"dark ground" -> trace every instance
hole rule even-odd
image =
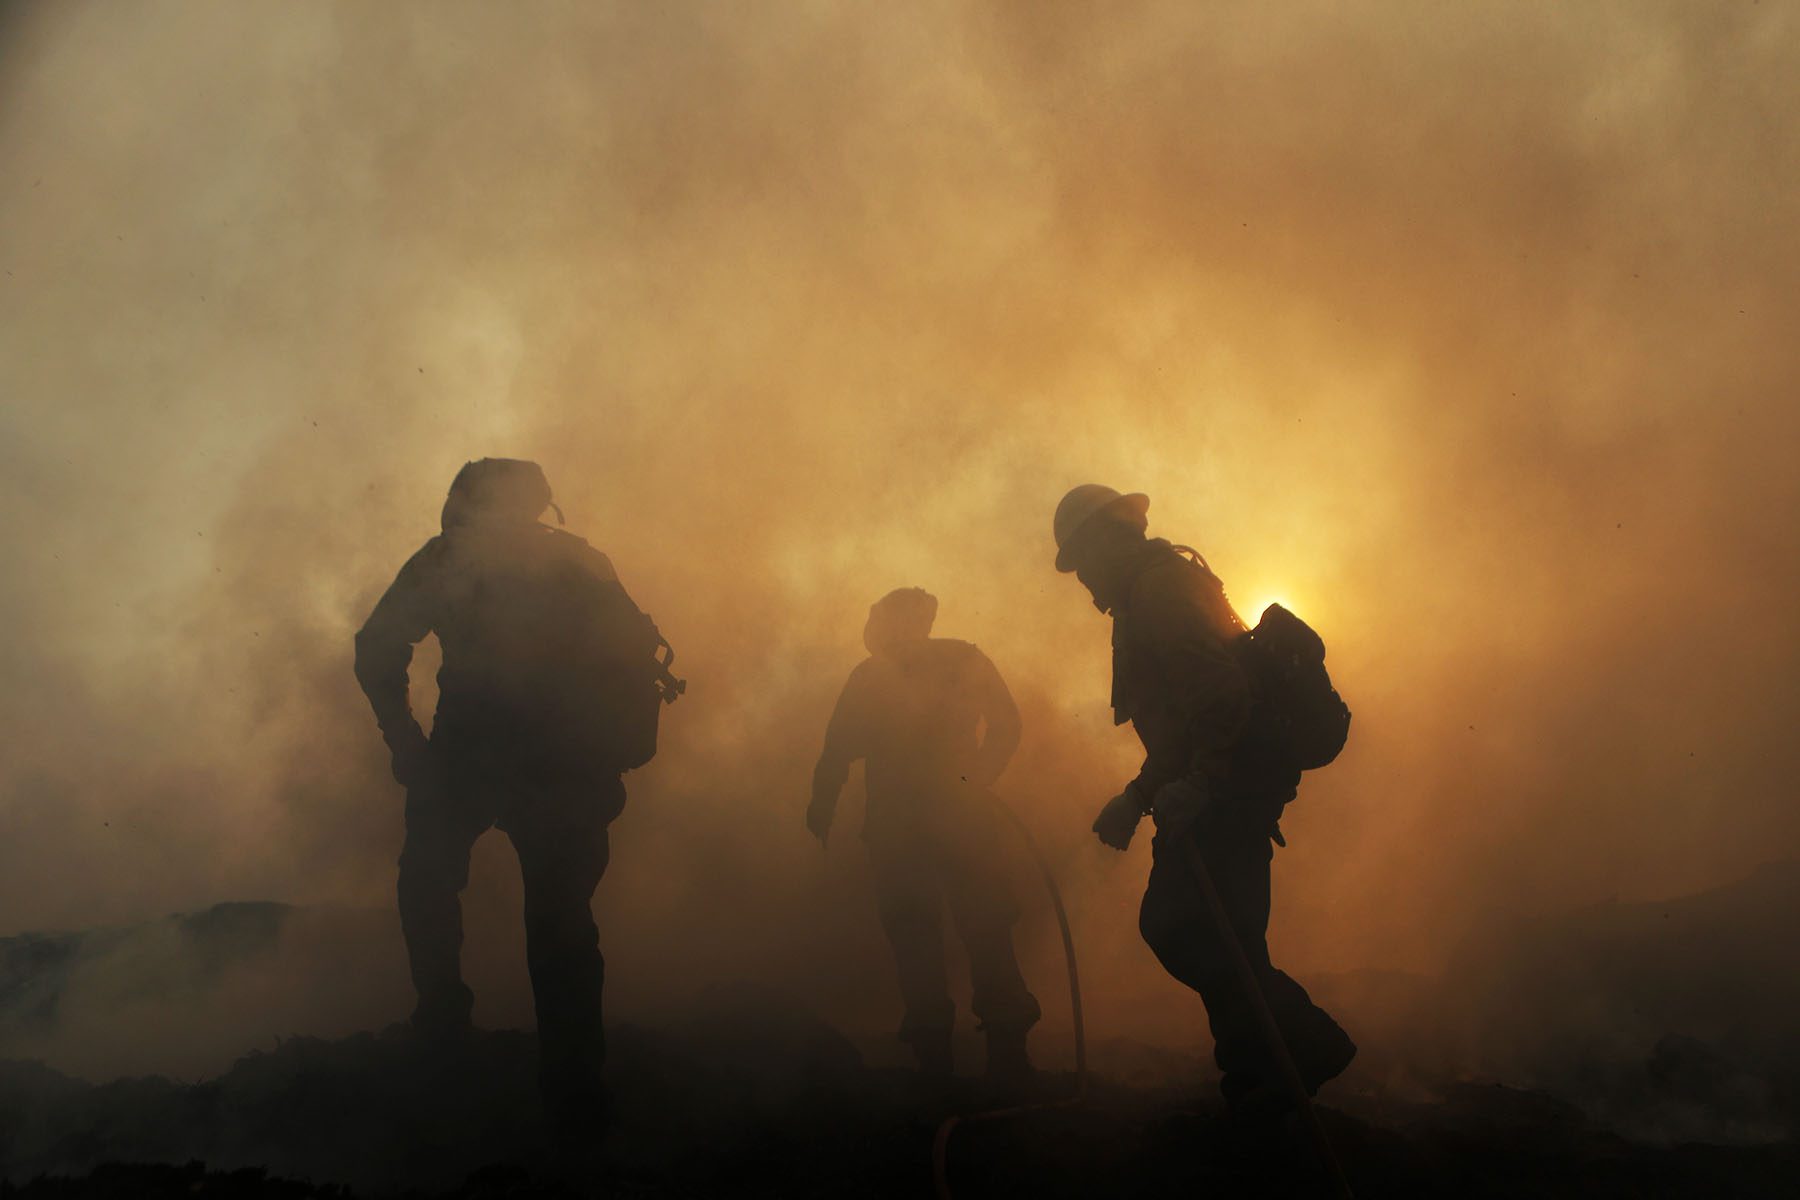
[[[1352,1072],[1323,1093],[1322,1115],[1359,1197],[1800,1197],[1800,965],[1789,933],[1800,920],[1800,863],[1775,863],[1732,885],[1659,903],[1601,906],[1520,925],[1510,947],[1477,942],[1440,980],[1376,970],[1314,980],[1326,1006],[1348,1014],[1364,1050]],[[553,1180],[568,1172],[543,1140],[534,1085],[534,1039],[519,1032],[483,1032],[450,1051],[421,1044],[401,1028],[335,1040],[292,1038],[200,1083],[149,1077],[90,1084],[22,1057],[73,1008],[109,1011],[115,997],[83,979],[123,979],[121,997],[163,996],[154,1027],[172,1031],[229,1010],[215,1001],[177,1012],[182,997],[204,999],[233,962],[263,963],[296,913],[278,905],[239,903],[135,929],[0,939],[0,1056],[0,1144],[0,1196],[528,1196],[565,1194]],[[932,1137],[942,1118],[994,1103],[972,1080],[950,1097],[920,1095],[909,1073],[867,1066],[857,1046],[791,999],[744,984],[714,987],[685,1015],[659,1014],[657,1028],[614,1027],[609,1065],[616,1121],[591,1156],[602,1194],[624,1196],[923,1196],[932,1194]],[[1083,1103],[959,1128],[949,1144],[948,1174],[956,1196],[1321,1196],[1303,1142],[1259,1140],[1224,1117],[1204,1059],[1119,1038],[1092,1046],[1096,1075]],[[338,954],[363,925],[348,918],[327,939]],[[1044,1099],[1072,1094],[1071,1076],[1045,1078]],[[372,948],[391,952],[391,915],[385,915]],[[981,1061],[972,1037],[959,1051],[965,1072]]]
[[[480,1033],[453,1050],[434,1049],[397,1029],[330,1042],[298,1038],[245,1058],[218,1080],[184,1085],[153,1077],[91,1086],[25,1061],[0,1064],[0,1197],[111,1196],[526,1196],[566,1194],[540,1130],[533,1086],[533,1038],[517,1032]],[[731,1021],[694,1022],[672,1031],[616,1030],[610,1067],[618,1113],[591,1162],[598,1194],[625,1196],[919,1196],[932,1194],[932,1136],[942,1115],[992,1103],[973,1080],[952,1098],[921,1096],[908,1072],[865,1069],[855,1048],[828,1027],[775,1000],[737,1000]],[[1595,1125],[1576,1108],[1541,1093],[1465,1082],[1409,1104],[1363,1091],[1322,1110],[1358,1196],[1789,1197],[1800,1195],[1800,1144],[1658,1146],[1627,1141]],[[957,1196],[1322,1195],[1300,1142],[1257,1138],[1226,1119],[1203,1080],[1182,1084],[1125,1083],[1098,1076],[1083,1103],[960,1128],[949,1144],[949,1177]],[[1073,1090],[1071,1076],[1045,1078],[1046,1099]]]

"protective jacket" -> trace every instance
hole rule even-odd
[[[930,638],[911,643],[896,652],[872,656],[853,669],[832,715],[814,777],[814,804],[827,809],[834,805],[853,760],[864,758],[867,801],[864,835],[870,842],[905,834],[955,812],[945,810],[992,784],[1011,758],[1021,739],[1020,716],[1008,689],[992,662],[973,644],[959,640]]]
[[[607,662],[640,651],[644,618],[622,587],[607,557],[577,536],[531,522],[474,522],[455,525],[430,540],[405,564],[356,637],[356,674],[392,749],[424,739],[409,703],[407,673],[415,644],[428,633],[437,634],[443,655],[433,741],[502,756],[513,763],[565,761],[591,739],[593,687],[605,684]]]
[[[1245,628],[1230,606],[1218,577],[1162,540],[1150,540],[1124,568],[1112,603],[1114,675],[1112,699],[1116,723],[1131,722],[1147,754],[1132,790],[1146,806],[1161,786],[1190,775],[1214,792],[1278,807],[1294,795],[1299,772],[1269,767],[1257,744],[1254,687],[1232,647]]]

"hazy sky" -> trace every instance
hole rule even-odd
[[[1797,853],[1800,309],[1800,17],[1785,4],[511,4],[14,4],[0,10],[0,701],[0,932],[122,921],[234,897],[387,904],[401,807],[350,666],[350,635],[405,557],[433,532],[444,489],[463,460],[493,453],[541,460],[574,529],[604,549],[676,646],[691,694],[667,714],[663,756],[635,775],[598,903],[620,985],[816,967],[853,945],[874,976],[829,983],[845,999],[892,986],[863,888],[854,803],[824,865],[799,825],[811,762],[870,600],[901,584],[940,596],[939,632],[982,644],[1022,699],[1026,744],[1001,789],[1037,830],[1070,886],[1102,1018],[1132,995],[1178,1001],[1134,931],[1148,845],[1116,858],[1086,834],[1093,812],[1135,769],[1135,742],[1109,724],[1107,623],[1051,564],[1050,513],[1065,488],[1092,479],[1150,493],[1152,531],[1202,548],[1247,616],[1279,597],[1320,628],[1356,722],[1343,760],[1305,783],[1277,860],[1276,952],[1300,968],[1425,967],[1505,915],[1689,891]],[[484,843],[473,904],[515,902],[502,848]]]

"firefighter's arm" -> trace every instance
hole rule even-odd
[[[976,649],[974,656],[975,685],[985,728],[981,744],[970,764],[968,782],[983,789],[991,787],[1008,765],[1020,742],[1022,729],[1018,708],[1001,675],[987,656]]]
[[[436,538],[407,561],[355,637],[354,673],[370,704],[382,734],[395,759],[396,777],[407,775],[404,762],[421,754],[427,740],[410,707],[408,672],[415,644],[433,630],[435,603],[435,573],[431,567],[437,551]]]
[[[1132,790],[1132,784],[1127,789],[1104,806],[1091,828],[1102,843],[1121,852],[1127,848],[1146,810]]]
[[[1172,721],[1181,731],[1180,739],[1151,753],[1130,790],[1157,813],[1160,827],[1189,825],[1201,818],[1227,769],[1229,752],[1242,733],[1253,703],[1249,681],[1227,642],[1213,626],[1202,598],[1184,576],[1170,573],[1152,580],[1132,597],[1133,612],[1155,652]]]
[[[1157,785],[1146,781],[1156,777],[1157,769],[1152,758],[1147,756],[1138,776],[1105,805],[1092,826],[1092,830],[1106,846],[1122,851],[1127,848],[1142,818],[1151,812]]]
[[[861,667],[850,676],[829,720],[823,749],[814,771],[811,796],[805,819],[807,828],[824,844],[828,836],[842,788],[847,780],[850,764],[865,754],[861,697]]]

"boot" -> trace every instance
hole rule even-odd
[[[1316,1094],[1322,1085],[1343,1073],[1355,1057],[1357,1047],[1345,1031],[1333,1022],[1328,1022],[1329,1028],[1322,1033],[1299,1062],[1299,1069],[1309,1094]]]
[[[991,1027],[987,1029],[987,1076],[990,1080],[1012,1084],[1027,1082],[1035,1077],[1035,1069],[1028,1056],[1026,1046],[1027,1028],[1013,1026],[1009,1027]]]
[[[414,1031],[431,1040],[454,1040],[472,1031],[473,992],[458,981],[453,987],[445,987],[427,995],[421,995],[410,1019],[410,1024]]]
[[[909,1039],[921,1076],[931,1081],[947,1081],[953,1076],[953,1060],[950,1030],[914,1032]]]
[[[1272,1074],[1264,1076],[1248,1076],[1240,1072],[1226,1074],[1221,1081],[1220,1089],[1231,1117],[1241,1126],[1254,1127],[1276,1124],[1297,1107],[1298,1102],[1290,1085],[1285,1079]]]
[[[605,1173],[606,1158],[603,1145],[611,1124],[611,1111],[606,1094],[602,1091],[583,1095],[544,1097],[546,1122],[550,1143],[549,1167],[554,1177],[575,1196],[605,1195],[599,1185]]]
[[[543,1101],[553,1147],[560,1156],[580,1162],[596,1153],[611,1125],[610,1097],[604,1087],[596,1085],[578,1089],[564,1085],[559,1091],[545,1090]]]

